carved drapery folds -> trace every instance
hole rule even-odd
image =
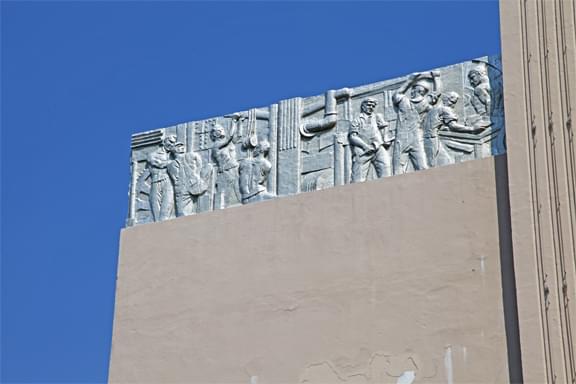
[[[132,137],[132,173],[128,225],[151,222],[270,199],[274,197],[316,190],[491,156],[504,152],[504,115],[502,97],[502,81],[499,57],[486,57],[434,70],[354,88],[331,90],[320,96],[284,100],[270,106],[137,134]]]

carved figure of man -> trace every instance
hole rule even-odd
[[[243,204],[270,199],[273,197],[267,190],[266,184],[272,167],[271,163],[266,157],[269,151],[270,146],[267,141],[261,141],[254,147],[252,154],[253,158],[244,159],[240,165],[240,190],[242,194],[242,200]]]
[[[173,187],[167,172],[167,167],[170,160],[170,156],[166,149],[166,144],[170,145],[168,139],[165,139],[160,147],[156,150],[148,154],[147,159],[147,166],[149,170],[151,178],[151,182],[149,198],[149,202],[153,221],[159,221],[167,219],[171,216],[174,203],[174,194]]]
[[[422,115],[429,111],[432,107],[427,96],[429,92],[426,82],[420,81],[421,74],[412,74],[405,83],[393,96],[393,103],[397,113],[397,117],[396,138],[394,147],[393,162],[394,174],[404,174],[407,170],[408,162],[410,160],[415,170],[427,169],[427,167],[422,135],[421,128]]]
[[[488,122],[490,120],[491,110],[491,89],[488,77],[482,68],[469,70],[468,78],[474,90],[473,96],[470,101],[474,109],[484,123]]]
[[[459,99],[458,93],[454,92],[447,92],[441,96],[441,102],[435,105],[426,116],[423,123],[423,130],[424,144],[428,165],[432,167],[444,165],[452,163],[452,159],[449,153],[438,136],[438,131],[442,129],[449,129],[454,131],[467,132],[475,132],[474,128],[458,123],[459,117],[453,108]]]
[[[201,157],[195,153],[185,153],[185,148],[183,142],[178,142],[176,136],[168,136],[166,148],[168,152],[172,154],[173,158],[167,165],[167,171],[173,184],[174,189],[176,214],[177,217],[185,215],[187,206],[193,203],[193,212],[196,207],[198,198],[207,191],[207,183],[201,178],[202,161]]]
[[[377,103],[376,99],[368,98],[362,101],[360,114],[352,121],[349,132],[349,141],[352,147],[352,182],[360,182],[365,181],[371,164],[373,165],[378,178],[392,175],[391,166],[391,157],[389,151],[393,138],[386,134],[387,141],[384,140],[380,129],[388,129],[389,125],[380,114],[374,113]]]
[[[212,154],[212,158],[217,166],[218,172],[216,179],[216,187],[217,201],[216,205],[221,208],[240,201],[240,194],[238,182],[238,169],[239,165],[236,159],[236,151],[235,146],[232,140],[236,131],[236,125],[234,122],[228,134],[224,127],[218,124],[213,125],[210,136],[214,143]]]

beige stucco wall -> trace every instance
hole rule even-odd
[[[496,165],[506,158],[502,156],[403,175],[152,224],[129,228],[122,231],[110,376],[110,382],[197,383],[396,383],[415,375],[414,383],[502,383],[508,381],[508,371],[500,262],[500,243],[497,184],[503,180]]]

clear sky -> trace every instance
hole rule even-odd
[[[119,235],[127,214],[128,198],[130,134],[269,104],[289,97],[318,95],[329,89],[360,85],[500,52],[498,9],[497,1],[461,1],[343,2],[256,2],[76,1],[58,2],[2,1],[1,8],[1,331],[1,375],[3,382],[106,382],[110,351]]]

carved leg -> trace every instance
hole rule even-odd
[[[196,214],[195,207],[192,207],[192,210],[187,211],[189,204],[194,204],[196,198],[187,192],[175,192],[175,213],[177,217],[184,216],[188,214],[186,213],[191,211]]]
[[[169,219],[171,215],[173,210],[174,200],[174,193],[171,182],[166,179],[161,182],[161,198],[160,205],[159,220],[164,220]]]
[[[149,196],[149,203],[153,221],[160,221],[161,194],[161,189],[158,182],[152,182],[151,184]]]
[[[227,207],[236,203],[240,203],[242,201],[241,196],[239,185],[239,176],[238,167],[234,167],[236,168],[229,169],[222,173],[222,181],[223,203],[223,207]]]
[[[444,144],[439,138],[438,140],[439,149],[438,153],[437,162],[437,166],[442,166],[454,163],[454,160],[451,155],[446,148]]]
[[[351,182],[354,183],[358,182],[362,182],[362,174],[361,165],[360,161],[358,161],[357,157],[354,156],[352,161],[352,165]]]
[[[372,162],[374,166],[376,173],[377,177],[380,178],[384,177],[391,176],[392,173],[390,156],[384,148],[385,147],[380,147],[376,153]]]
[[[410,152],[410,156],[413,166],[415,170],[421,170],[429,168],[426,161],[426,157],[424,149],[423,140],[416,140],[413,145]]]
[[[410,152],[409,154],[410,147],[403,147],[402,142],[397,140],[394,148],[393,159],[393,165],[394,175],[406,173],[408,162],[410,158]]]
[[[352,183],[361,182],[365,181],[371,162],[369,161],[365,161],[361,157],[357,156],[353,156],[352,163],[352,170],[351,181]]]
[[[431,167],[437,167],[437,161],[439,150],[439,139],[436,137],[425,137],[424,140],[424,147],[428,165]]]

